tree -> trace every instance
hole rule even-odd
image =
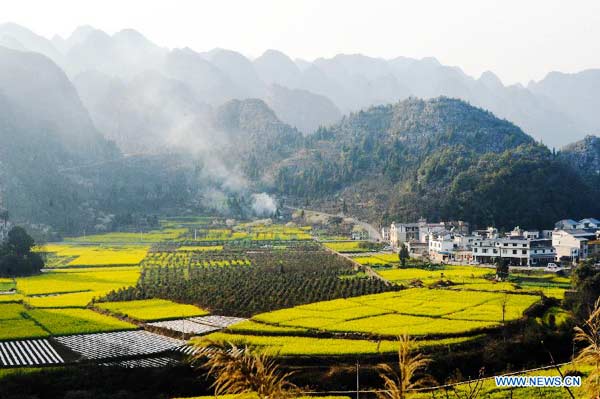
[[[496,261],[496,272],[497,278],[501,279],[505,279],[508,278],[509,274],[509,265],[507,260],[506,259],[498,258]]]
[[[575,290],[574,294],[565,299],[565,306],[572,310],[579,320],[586,320],[591,313],[596,300],[600,295],[600,273],[595,269],[590,261],[586,261],[578,266],[574,271],[572,277],[572,284]]]
[[[256,353],[247,348],[240,348],[235,345],[221,342],[202,341],[200,350],[195,356],[196,360],[206,360],[203,366],[208,369],[208,375],[216,378],[212,386],[215,390],[215,397],[227,394],[240,394],[255,393],[259,399],[283,399],[296,397],[298,388],[287,379],[294,373],[282,373],[276,363],[264,353]]]
[[[405,399],[408,391],[415,388],[421,387],[432,381],[431,377],[422,373],[431,360],[422,354],[410,352],[414,343],[406,333],[398,338],[399,345],[397,371],[388,364],[383,364],[377,365],[380,371],[379,376],[384,380],[384,391],[377,393],[377,399]]]
[[[39,273],[44,266],[44,262],[40,254],[31,251],[35,243],[32,237],[30,237],[24,229],[20,227],[13,227],[8,234],[8,238],[5,243],[0,246],[0,277],[7,277],[26,276]]]
[[[594,307],[589,316],[582,326],[578,326],[574,327],[575,333],[574,341],[586,345],[579,353],[575,360],[576,362],[587,366],[591,364],[592,368],[585,382],[585,388],[591,396],[595,396],[600,390],[600,297],[594,302]]]
[[[402,268],[403,267],[406,265],[406,261],[408,260],[410,256],[407,246],[403,243],[401,246],[399,253],[399,260],[401,264]]]
[[[33,238],[28,234],[24,228],[16,226],[10,230],[8,234],[8,238],[6,244],[8,247],[10,252],[14,253],[19,256],[22,256],[31,252],[31,248],[34,246],[35,242]]]

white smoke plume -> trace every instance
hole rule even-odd
[[[275,199],[266,193],[262,193],[258,194],[252,194],[252,208],[255,214],[260,217],[269,217],[276,213],[277,207]]]

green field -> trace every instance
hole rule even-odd
[[[13,279],[11,278],[0,278],[0,292],[7,291],[9,291],[15,288],[15,283]]]
[[[63,335],[104,332],[137,329],[137,326],[111,317],[100,314],[88,309],[35,309],[27,311],[27,314],[51,334],[56,336]]]
[[[191,317],[207,315],[209,312],[192,305],[180,304],[166,300],[158,299],[149,299],[147,300],[142,300],[119,302],[107,302],[97,303],[96,307],[118,315],[126,316],[141,321],[155,321]]]
[[[46,337],[50,335],[62,335],[135,329],[135,325],[123,322],[117,319],[99,314],[87,309],[26,309],[21,303],[5,303],[0,305],[0,340]]]

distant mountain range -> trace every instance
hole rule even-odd
[[[16,24],[0,24],[0,206],[7,207],[15,219],[50,225],[63,232],[104,230],[140,214],[198,209],[221,209],[242,201],[249,191],[267,191],[296,200],[332,205],[344,200],[353,212],[373,221],[461,218],[479,225],[546,227],[559,218],[600,214],[600,147],[597,137],[584,135],[600,126],[595,106],[600,98],[600,72],[588,71],[572,75],[554,73],[529,87],[505,86],[489,71],[476,80],[454,67],[441,66],[435,59],[377,59],[359,55],[344,55],[309,62],[292,59],[272,49],[253,61],[233,51],[218,49],[203,54],[187,49],[168,50],[155,45],[133,29],[110,35],[90,27],[79,28],[68,38],[46,39]],[[560,151],[548,149],[575,141]]]
[[[600,70],[589,70],[574,74],[550,73],[540,82],[532,82],[526,87],[519,85],[506,86],[491,72],[486,72],[476,79],[467,75],[458,68],[442,65],[435,58],[414,59],[403,57],[387,60],[357,54],[351,55],[341,54],[329,59],[320,58],[312,62],[291,59],[279,51],[269,50],[253,61],[235,51],[220,49],[199,53],[188,48],[171,50],[159,47],[134,30],[123,30],[111,36],[90,26],[79,27],[69,38],[55,37],[49,40],[15,24],[0,25],[0,45],[15,49],[38,52],[50,58],[65,70],[75,83],[81,80],[78,75],[87,73],[86,82],[97,77],[103,83],[107,76],[126,90],[130,88],[138,92],[148,71],[179,81],[182,86],[172,93],[175,98],[187,97],[192,104],[204,103],[211,106],[218,106],[231,99],[262,98],[276,113],[281,120],[297,128],[305,134],[311,134],[320,126],[337,122],[343,114],[375,105],[398,102],[411,96],[424,99],[442,96],[462,99],[476,106],[489,110],[499,117],[512,121],[537,140],[556,149],[600,130],[600,116],[597,111],[600,101]],[[110,100],[88,94],[82,96],[95,122],[108,118],[96,105]],[[125,148],[136,147],[136,139],[98,122],[107,137],[115,138]],[[151,86],[157,82],[154,77],[147,83]],[[180,100],[164,99],[168,103]],[[122,113],[120,118],[127,118],[128,114]],[[136,93],[123,96],[135,97]]]

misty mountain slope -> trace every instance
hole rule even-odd
[[[180,81],[167,78],[157,72],[148,71],[126,82],[97,72],[88,72],[78,75],[74,81],[97,126],[107,138],[114,140],[125,153],[149,152],[154,153],[170,150],[183,150],[194,152],[208,146],[207,141],[211,136],[211,107],[197,99],[192,91]]]
[[[59,65],[63,65],[63,56],[54,46],[51,41],[41,36],[22,26],[12,23],[0,24],[0,38],[4,37],[4,42],[11,42],[16,45],[18,43],[19,46],[28,51],[39,53],[49,58]],[[18,50],[21,48],[17,47],[9,46],[10,48]]]
[[[253,62],[255,68],[262,81],[268,84],[277,84],[291,89],[298,87],[301,76],[301,70],[288,56],[281,52],[276,50],[266,50],[260,57],[256,58]]]
[[[271,181],[272,177],[269,173],[273,165],[292,155],[303,141],[303,136],[298,130],[280,121],[273,111],[261,99],[249,99],[245,100],[233,100],[218,108],[215,113],[216,129],[225,133],[230,144],[222,149],[222,159],[230,168],[234,168],[236,164],[241,165],[241,170],[247,177],[256,181],[261,185]]]
[[[94,29],[93,31],[85,31],[80,40],[74,42],[73,46],[69,48],[66,54],[66,69],[71,76],[90,70],[96,70],[109,75],[125,78],[129,78],[145,71],[152,70],[161,70],[167,51],[151,42],[138,32],[130,29],[120,31],[111,36],[102,31]]]
[[[9,48],[39,52],[48,56],[64,68],[71,77],[89,70],[97,70],[110,76],[128,80],[148,70],[161,72],[168,77],[183,81],[199,100],[216,107],[232,99],[261,98],[277,109],[280,118],[307,133],[311,127],[330,123],[330,113],[312,109],[313,120],[307,123],[291,117],[285,109],[295,106],[302,110],[306,104],[304,96],[293,95],[294,91],[287,91],[290,95],[280,102],[291,107],[276,106],[270,86],[277,85],[287,89],[300,89],[328,99],[343,113],[353,112],[370,106],[396,102],[412,96],[426,99],[441,96],[460,98],[514,122],[526,132],[551,147],[559,148],[600,129],[600,121],[596,111],[600,102],[598,70],[590,70],[575,74],[550,73],[543,81],[530,83],[527,88],[520,85],[505,86],[492,72],[485,73],[478,79],[468,76],[460,68],[444,65],[432,57],[417,59],[398,57],[388,60],[356,54],[340,54],[330,58],[319,58],[313,62],[293,60],[277,50],[269,50],[252,62],[238,52],[224,49],[217,49],[204,53],[197,53],[189,49],[169,51],[154,44],[138,32],[129,29],[110,35],[88,26],[80,27],[66,40],[56,36],[52,42],[16,24],[0,25],[0,42]]]
[[[60,68],[49,59],[39,54],[27,52],[20,52],[0,47],[0,91],[15,109],[19,109],[25,117],[33,122],[38,122],[48,133],[56,136],[75,158],[79,158],[85,161],[114,156],[116,152],[114,147],[103,138],[95,128],[86,110],[83,106],[74,87]]]
[[[589,134],[600,130],[600,116],[597,111],[600,109],[600,69],[590,69],[578,73],[568,74],[557,72],[550,73],[542,80],[538,82],[532,82],[528,85],[528,89],[537,95],[548,99],[558,106],[558,108],[569,115],[577,124],[578,130]]]
[[[14,220],[26,220],[51,225],[67,232],[87,218],[94,219],[93,200],[89,196],[89,187],[78,175],[66,171],[86,165],[112,160],[120,156],[116,147],[101,136],[93,125],[74,88],[65,75],[52,61],[40,54],[16,51],[0,48],[0,189],[3,205],[8,208]]]
[[[319,202],[344,198],[352,210],[374,221],[415,220],[422,216],[435,220],[439,219],[460,218],[481,226],[492,224],[507,227],[515,223],[524,226],[547,226],[570,212],[578,215],[598,210],[589,186],[570,168],[555,158],[548,149],[535,143],[533,139],[512,123],[496,118],[493,114],[455,99],[439,98],[426,101],[411,99],[392,105],[375,107],[350,115],[334,126],[319,131],[307,139],[305,145],[291,157],[276,166],[274,187],[283,194],[306,198]],[[563,181],[569,181],[574,191],[561,189]]]
[[[222,49],[215,49],[201,55],[222,71],[243,91],[238,98],[254,98],[264,96],[266,89],[265,83],[261,80],[252,63],[245,57],[241,54],[234,51]]]
[[[340,111],[331,100],[324,96],[318,95],[305,90],[295,89],[289,89],[285,87],[277,85],[271,85],[268,90],[264,100],[280,119],[295,127],[306,135],[312,134],[320,126],[326,126],[338,121],[341,119],[342,115]]]
[[[95,28],[89,25],[83,25],[78,27],[66,38],[56,35],[51,39],[52,43],[56,49],[60,51],[62,54],[66,54],[73,47],[82,43],[86,39],[88,35],[95,31]]]

